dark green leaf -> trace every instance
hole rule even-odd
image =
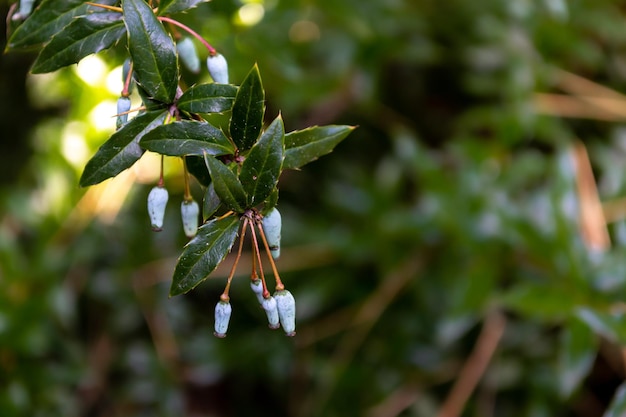
[[[103,9],[96,7],[87,5],[84,0],[44,0],[33,12],[29,18],[25,20],[23,24],[18,27],[12,35],[7,44],[7,50],[11,49],[26,48],[39,45],[48,42],[54,35],[58,33],[77,16],[85,15],[87,12],[100,11]],[[94,2],[111,5],[115,3],[115,0],[103,0]]]
[[[43,49],[40,53],[32,68],[32,73],[42,73],[51,72],[65,66],[77,63],[86,56],[110,47],[121,38],[126,30],[120,13],[102,12],[87,15],[75,19],[58,33],[52,39]]]
[[[316,126],[301,130],[291,132],[285,135],[285,159],[283,165],[283,169],[296,169],[301,167],[306,164],[315,160],[322,156],[331,152],[337,144],[341,142],[356,127],[343,125],[330,125],[326,126]]]
[[[201,3],[207,2],[211,0],[160,0],[159,6],[158,15],[164,15],[177,13],[188,10],[195,7]]]
[[[569,397],[580,385],[582,381],[587,375],[592,366],[596,356],[597,346],[597,338],[587,325],[577,320],[571,320],[564,329],[561,340],[558,367],[559,386],[561,395],[565,398]]]
[[[623,417],[626,413],[626,382],[623,382],[616,390],[612,400],[607,409],[604,413],[602,417]]]
[[[203,218],[205,221],[217,211],[221,204],[221,201],[214,188],[213,183],[212,183],[207,186],[203,201]]]
[[[222,131],[208,123],[204,122],[188,121],[179,121],[160,126],[156,128],[142,138],[140,144],[144,149],[170,156],[196,155],[200,156],[204,154],[217,155],[232,154],[235,150],[232,144]]]
[[[277,205],[279,196],[278,188],[274,188],[264,203],[263,212],[264,216],[266,214],[273,208]]]
[[[248,197],[248,206],[254,206],[264,201],[276,187],[281,170],[284,154],[284,128],[283,121],[280,114],[270,125],[262,135],[260,139],[251,149],[242,165],[240,180]]]
[[[236,238],[240,221],[238,216],[230,216],[223,219],[211,221],[200,227],[195,237],[185,246],[176,266],[170,291],[170,296],[175,296],[188,292],[202,282],[221,262],[231,249]]]
[[[209,175],[207,167],[203,157],[193,156],[185,156],[186,165],[189,172],[191,174],[197,179],[199,183],[206,187],[211,184],[211,179]]]
[[[264,103],[264,93],[258,68],[255,64],[240,86],[238,90],[233,104],[230,125],[230,134],[235,144],[241,152],[251,148],[257,140],[262,129],[264,112],[265,108]]]
[[[204,158],[216,192],[219,197],[222,201],[229,209],[239,213],[243,213],[246,207],[247,198],[243,187],[238,177],[225,165],[212,156],[205,155]]]
[[[144,106],[145,106],[147,110],[167,109],[169,106],[169,104],[154,100],[149,95],[141,86],[137,86],[137,90]]]
[[[82,187],[96,184],[116,175],[133,165],[142,155],[144,151],[139,145],[139,141],[143,135],[163,123],[167,114],[165,111],[151,111],[138,116],[130,120],[119,130],[112,135],[100,148],[87,164],[80,180],[80,184]]]
[[[128,48],[134,64],[135,79],[146,91],[152,99],[167,103],[173,103],[176,94],[178,83],[178,68],[176,48],[172,39],[160,23],[147,3],[143,0],[122,0],[122,6],[124,13],[124,19],[128,34]]]
[[[190,88],[178,99],[177,106],[180,110],[192,113],[216,113],[228,111],[232,108],[235,96],[237,92],[237,87],[232,85],[211,83],[198,85]]]

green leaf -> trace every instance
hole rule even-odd
[[[12,35],[7,44],[7,50],[12,49],[27,48],[40,45],[49,41],[54,35],[58,33],[78,16],[84,15],[90,12],[97,11],[101,11],[101,8],[87,5],[84,0],[44,0],[23,23],[15,31]],[[103,0],[96,3],[111,5],[115,3],[115,0]]]
[[[126,30],[120,13],[102,12],[79,17],[75,19],[52,38],[50,42],[43,48],[33,66],[32,73],[45,73],[54,71],[65,66],[77,63],[84,57],[110,47],[121,38]]]
[[[200,227],[195,237],[185,246],[176,266],[170,291],[170,296],[175,296],[188,292],[206,279],[211,272],[218,266],[231,249],[237,236],[240,221],[238,216],[230,216],[222,219],[209,222]]]
[[[142,155],[144,151],[139,145],[139,141],[143,135],[163,123],[168,112],[162,111],[152,111],[140,115],[130,120],[119,130],[112,135],[100,148],[87,164],[80,180],[80,184],[82,187],[96,184],[116,175],[133,165]]]
[[[264,112],[265,108],[264,103],[264,92],[257,64],[255,65],[248,74],[240,86],[238,90],[233,104],[230,125],[230,134],[235,144],[241,152],[251,148],[257,140],[262,129]]]
[[[198,181],[201,184],[207,188],[211,183],[211,179],[203,156],[199,157],[190,155],[184,157],[185,159],[188,172],[194,176]]]
[[[213,183],[212,183],[207,186],[205,194],[203,200],[203,218],[205,221],[216,212],[221,205],[221,201],[215,190]]]
[[[140,145],[145,149],[165,155],[174,156],[196,155],[201,156],[204,154],[215,155],[233,154],[235,150],[232,144],[222,131],[208,123],[204,122],[188,121],[185,120],[163,125],[156,128],[144,136],[140,141]]]
[[[545,320],[569,317],[574,310],[583,300],[579,299],[579,295],[575,293],[571,293],[568,297],[563,297],[563,288],[542,283],[533,283],[529,282],[519,284],[511,288],[500,300],[504,306],[526,316]]]
[[[301,167],[306,164],[315,160],[322,156],[331,152],[337,144],[341,142],[345,137],[355,129],[355,126],[339,125],[330,125],[326,126],[315,126],[302,130],[291,132],[285,135],[285,159],[283,165],[283,169],[296,169]]]
[[[177,106],[180,110],[192,113],[218,113],[227,111],[231,109],[237,92],[237,87],[232,85],[211,83],[209,84],[203,84],[191,87],[181,96],[177,102]]]
[[[242,214],[245,211],[247,198],[243,187],[238,177],[225,165],[212,156],[205,155],[204,158],[216,192],[219,197],[222,201],[229,209]]]
[[[176,47],[171,37],[165,30],[147,3],[143,0],[122,0],[122,6],[124,14],[124,19],[128,34],[128,47],[134,66],[135,80],[144,88],[151,98],[166,103],[173,103],[176,94],[179,78]]]
[[[581,308],[577,310],[576,315],[592,329],[597,334],[601,335],[614,342],[624,345],[626,344],[626,313],[620,311],[612,312],[606,312],[588,308]]]
[[[614,396],[609,406],[603,415],[603,417],[623,417],[626,413],[626,381],[619,386],[615,392]]]
[[[172,14],[182,12],[198,6],[201,3],[207,2],[211,0],[161,0],[159,4],[159,8],[158,13],[160,15]]]
[[[264,201],[276,187],[281,170],[284,154],[284,128],[283,121],[280,114],[270,125],[265,131],[258,142],[251,148],[242,165],[241,173],[239,177],[241,182],[248,197],[248,206],[254,206]]]
[[[580,385],[582,381],[590,371],[596,356],[597,350],[597,339],[587,325],[578,320],[571,320],[564,329],[562,337],[560,341],[560,349],[558,363],[558,370],[559,390],[561,395],[565,398],[569,397]]]

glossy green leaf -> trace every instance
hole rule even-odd
[[[203,218],[205,221],[217,211],[221,205],[221,201],[214,188],[213,183],[210,183],[206,188],[205,194],[203,200]]]
[[[580,385],[589,372],[595,359],[597,350],[597,338],[587,325],[578,320],[570,320],[564,329],[560,344],[558,367],[559,390],[561,395],[565,398],[569,397]]]
[[[283,169],[297,169],[308,163],[313,161],[324,155],[329,153],[350,133],[356,128],[352,126],[340,125],[329,125],[327,126],[316,126],[301,130],[291,132],[285,135],[285,159],[283,165]]]
[[[89,55],[110,47],[124,35],[126,29],[119,13],[105,12],[99,12],[76,18],[58,33],[46,45],[40,53],[32,68],[32,73],[45,73],[54,71],[62,67],[74,64]]]
[[[239,177],[248,197],[248,206],[254,206],[264,201],[276,187],[281,170],[284,154],[284,128],[283,121],[280,114],[268,127],[262,135],[258,142],[251,148],[242,165],[241,173]]]
[[[233,104],[230,125],[230,134],[235,144],[240,151],[244,151],[252,147],[259,137],[262,127],[265,108],[264,101],[264,92],[258,68],[255,64],[240,86],[238,90]]]
[[[626,415],[626,382],[623,382],[617,389],[609,406],[604,413],[602,417],[622,417]]]
[[[200,4],[211,0],[160,0],[159,6],[158,15],[164,15],[177,13],[185,11],[198,6]]]
[[[151,130],[163,123],[168,112],[162,111],[152,111],[140,115],[130,120],[120,129],[113,134],[100,148],[87,164],[83,173],[80,179],[80,184],[82,187],[96,184],[116,175],[133,165],[142,155],[144,151],[139,145],[140,138]]]
[[[87,5],[84,0],[44,0],[23,23],[15,31],[10,38],[7,44],[7,50],[11,49],[26,48],[40,45],[49,41],[52,37],[58,33],[66,26],[73,21],[75,17],[84,15],[90,12],[98,12],[103,9]],[[114,4],[116,0],[103,0],[94,2],[101,4]]]
[[[218,113],[227,111],[231,109],[237,92],[237,87],[232,85],[211,83],[209,84],[203,84],[191,87],[181,96],[177,102],[177,106],[180,110],[192,113]]]
[[[184,120],[171,123],[157,127],[142,138],[140,144],[144,149],[170,156],[196,155],[200,156],[204,154],[217,155],[232,154],[235,150],[232,144],[222,131],[208,123]]]
[[[237,175],[230,170],[226,165],[209,155],[205,155],[204,158],[216,192],[220,199],[229,209],[242,214],[246,208],[247,197],[243,187]]]
[[[188,172],[194,176],[198,181],[202,185],[206,187],[211,184],[211,179],[203,156],[196,156],[190,155],[184,157],[185,159]]]
[[[143,87],[151,98],[166,103],[173,103],[176,93],[179,79],[176,47],[171,37],[165,30],[147,3],[143,0],[122,0],[122,6],[124,13],[124,20],[128,34],[128,48],[134,64],[134,71],[136,82]]]
[[[188,292],[202,282],[219,264],[230,251],[237,236],[240,221],[238,216],[230,216],[223,219],[211,221],[201,226],[196,235],[184,248],[176,266],[170,291],[170,296],[175,296]]]

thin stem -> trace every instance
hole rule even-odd
[[[280,291],[284,290],[284,286],[281,280],[276,266],[273,258],[263,230],[261,222],[257,222],[256,225],[259,230],[269,261],[273,271],[276,282],[276,291]]]
[[[184,200],[188,202],[192,200],[193,199],[190,191],[190,187],[189,174],[187,166],[185,157],[183,156],[182,158],[184,171],[183,176],[184,174]]]
[[[182,23],[168,17],[164,16],[160,16],[157,18],[161,21],[167,22],[177,26],[186,31],[193,36],[199,40],[206,48],[211,56],[217,55],[216,49],[211,45],[199,34],[192,29]]]
[[[133,62],[131,61],[129,66],[129,70],[125,81],[124,84],[122,92],[122,96],[127,97],[129,96],[129,92],[130,84],[132,78],[133,68]]]
[[[96,7],[98,7],[112,11],[122,13],[123,11],[121,7],[112,6],[108,5],[95,3],[91,2],[85,2],[85,4]]]
[[[251,281],[254,281],[258,279],[257,267],[256,252],[257,251],[253,251],[252,262],[251,278],[250,276]]]
[[[160,187],[164,187],[164,155],[161,155],[160,166],[160,175],[158,185]]]
[[[229,275],[227,281],[223,294],[219,297],[223,301],[229,301],[229,292],[231,284],[233,278],[239,261],[242,253],[243,243],[245,237],[246,229],[249,221],[248,218],[244,218],[244,222],[242,228],[237,255],[234,262]]]
[[[235,211],[230,210],[232,211],[229,211],[216,219],[217,220],[221,220],[235,213],[233,212]]]
[[[263,298],[269,298],[270,294],[267,288],[266,282],[262,265],[262,262],[259,249],[258,247],[258,243],[255,232],[254,227],[251,220],[250,227],[252,235],[253,247],[253,255],[257,258],[263,289]]]

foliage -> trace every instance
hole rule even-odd
[[[184,297],[167,298],[179,246],[186,241],[172,226],[176,216],[168,210],[163,233],[149,235],[144,202],[154,175],[133,187],[114,222],[83,199],[113,180],[79,192],[73,188],[83,167],[64,156],[59,126],[82,121],[106,94],[84,83],[72,69],[62,69],[51,84],[72,99],[57,123],[33,109],[28,125],[42,129],[11,143],[33,144],[20,181],[3,190],[5,218],[0,229],[0,364],[1,408],[8,415],[324,415],[436,415],[485,339],[496,345],[481,380],[464,405],[463,415],[534,416],[619,415],[624,406],[623,367],[624,221],[610,224],[611,248],[590,249],[578,224],[583,204],[575,181],[580,172],[570,152],[578,137],[587,147],[603,202],[625,195],[622,117],[589,104],[575,119],[538,105],[536,92],[567,92],[588,102],[598,91],[572,92],[563,69],[623,90],[624,33],[620,2],[598,1],[373,2],[323,1],[304,5],[291,2],[235,3],[215,0],[175,17],[227,51],[232,74],[242,85],[222,87],[179,68],[189,85],[176,100],[182,115],[198,114],[223,132],[228,142],[214,131],[197,134],[198,120],[173,120],[133,141],[144,129],[135,117],[114,134],[90,131],[97,139],[121,138],[93,175],[107,177],[106,162],[133,158],[147,148],[187,156],[187,167],[199,180],[191,186],[209,213],[243,212],[255,202],[275,198],[253,178],[259,165],[227,169],[235,146],[267,162],[274,153],[253,150],[265,135],[268,150],[282,124],[285,134],[280,186],[284,236],[279,269],[298,301],[298,334],[293,342],[258,326],[259,312],[238,278],[231,335],[224,341],[210,337],[211,312],[206,301],[222,293],[212,278]],[[244,124],[231,132],[234,104],[244,84],[258,95],[255,61],[262,70],[268,120],[252,142]],[[198,236],[219,234],[218,246],[230,247],[236,218],[228,216],[200,227]],[[165,180],[176,198],[186,192],[179,166],[165,166]],[[112,68],[121,64],[126,51],[116,44],[102,54]],[[334,142],[334,126],[360,125],[345,143]],[[212,253],[193,250],[196,243],[187,245],[184,269]],[[304,170],[291,169],[336,147],[333,156],[309,164]],[[246,101],[237,118],[259,120]],[[260,8],[265,14],[254,25],[241,17]],[[157,99],[146,113],[168,117]],[[275,184],[275,163],[271,164],[263,183]],[[134,135],[119,135],[134,120]],[[211,277],[227,277],[221,265]],[[184,146],[165,144],[172,135]],[[312,154],[304,143],[320,143]],[[161,7],[174,7],[183,2],[161,2]],[[69,20],[40,39],[47,40]],[[171,87],[157,93],[169,98]],[[133,169],[140,169],[149,151]]]

